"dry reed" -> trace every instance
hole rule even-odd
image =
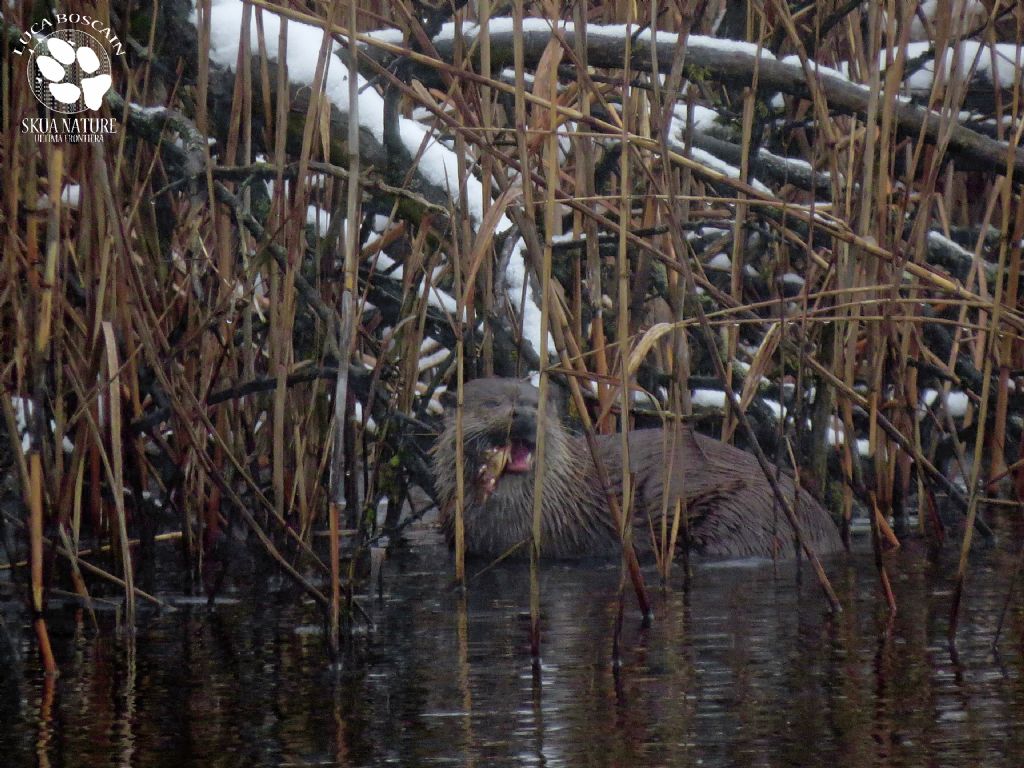
[[[513,3],[514,29],[535,18],[574,20],[577,33],[551,28],[538,49],[536,33],[467,35],[471,22],[494,25],[494,3],[437,13],[457,30],[442,41],[406,3],[363,2],[347,12],[259,1],[246,5],[238,71],[231,77],[209,60],[211,8],[200,2],[195,48],[184,53],[160,40],[166,18],[139,8],[131,24],[154,55],[120,68],[105,113],[118,121],[119,133],[102,145],[37,143],[14,126],[37,110],[16,56],[3,61],[3,243],[0,321],[7,463],[18,481],[21,513],[2,512],[22,529],[43,665],[56,671],[45,633],[45,592],[60,576],[52,554],[67,560],[76,591],[87,596],[86,574],[102,574],[123,589],[129,628],[137,595],[131,535],[152,543],[156,529],[176,529],[192,581],[228,565],[225,545],[236,528],[254,533],[254,552],[283,568],[326,612],[334,651],[346,616],[341,557],[355,557],[385,526],[375,513],[386,501],[389,526],[397,524],[409,483],[425,482],[419,430],[440,382],[460,392],[465,376],[540,370],[542,391],[554,376],[566,384],[586,437],[633,425],[635,392],[662,390],[666,424],[695,411],[690,392],[709,377],[725,395],[720,434],[750,443],[771,478],[770,458],[796,457],[802,482],[823,493],[847,523],[855,507],[868,509],[884,598],[897,610],[882,556],[915,515],[922,535],[941,541],[935,494],[946,494],[965,512],[951,637],[956,631],[972,539],[988,494],[1002,493],[1010,476],[1019,495],[1024,312],[1020,303],[1024,202],[1020,190],[1021,82],[986,94],[991,137],[959,117],[977,99],[979,60],[939,78],[911,105],[903,94],[913,2],[862,11],[848,3],[817,3],[794,14],[787,3]],[[385,137],[371,137],[326,101],[321,85],[334,41],[385,97]],[[300,89],[268,54],[265,21],[271,13],[325,30],[314,82]],[[612,38],[578,33],[585,22],[748,39],[778,58],[720,57],[712,70],[694,43],[653,47],[640,35]],[[459,178],[445,191],[416,172],[427,145],[396,163],[397,120],[414,116],[455,149]],[[513,317],[529,296],[507,291],[510,236],[498,222],[513,220],[539,295],[543,344],[531,349]],[[667,580],[686,527],[685,509],[664,509],[658,525],[660,574]],[[1022,45],[1020,22],[997,9],[974,38]],[[531,603],[534,652],[539,653],[539,532],[534,528]],[[641,568],[627,545],[622,566],[646,615],[650,610]],[[628,545],[630,477],[609,505]],[[956,29],[941,24],[933,34],[935,52],[960,58]],[[460,500],[456,505],[456,580],[466,583]],[[764,418],[786,381],[794,391],[783,419]],[[700,148],[718,141],[739,157],[731,171]],[[482,215],[473,220],[466,179],[482,178]],[[864,92],[815,69],[843,64]],[[404,32],[401,45],[365,34],[386,25]],[[928,389],[940,404],[964,392],[962,413],[926,402]],[[421,368],[429,344],[454,354]],[[100,11],[127,26],[121,3],[101,4]],[[698,105],[719,112],[714,129],[696,119]],[[431,298],[437,288],[454,297],[454,312]],[[831,605],[839,607],[822,568],[814,566]],[[329,550],[314,547],[313,533],[327,527]],[[383,253],[401,264],[402,276],[388,275]],[[783,70],[781,55],[796,55],[800,67]],[[311,205],[328,224],[306,223]],[[375,215],[388,220],[371,242]],[[29,20],[12,14],[7,33]],[[169,107],[150,114],[133,104]]]

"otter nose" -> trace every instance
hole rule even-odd
[[[535,436],[537,421],[535,408],[519,404],[513,407],[511,413],[511,423],[510,432],[512,436],[521,439],[533,440]]]

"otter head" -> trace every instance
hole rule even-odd
[[[529,486],[532,493],[539,406],[539,391],[530,384],[511,379],[477,379],[465,384],[463,419],[464,483],[469,501],[483,504],[495,493],[517,490],[519,486]],[[448,499],[454,497],[456,425],[454,411],[449,417],[435,453],[434,468],[440,494]],[[558,413],[550,403],[546,416],[549,427],[558,427]]]
[[[545,551],[561,558],[610,551],[619,543],[614,527],[606,524],[602,491],[590,480],[594,465],[562,424],[554,398],[542,403],[537,388],[513,379],[492,378],[471,381],[464,386],[463,430],[464,528],[466,553],[497,557],[511,552],[530,539],[538,462],[536,458],[538,416],[544,407],[545,460],[543,468],[542,523]],[[450,544],[455,539],[454,501],[457,493],[456,416],[453,409],[435,448],[433,458],[433,474],[443,528]]]
[[[463,449],[466,505],[481,508],[490,500],[501,506],[531,506],[536,464],[538,415],[541,405],[538,388],[514,379],[477,379],[466,383],[463,392]],[[456,496],[456,415],[452,409],[434,451],[433,468],[438,500],[443,505],[451,502]],[[562,429],[554,403],[549,400],[545,419],[549,465],[563,449]]]

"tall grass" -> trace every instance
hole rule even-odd
[[[401,115],[427,121],[461,156],[460,174],[481,176],[488,201],[484,221],[471,227],[464,192],[445,199],[407,187],[409,168],[378,167],[361,155],[358,129],[342,134],[318,86],[297,91],[265,55],[267,39],[245,35],[235,78],[210,67],[208,12],[201,2],[195,55],[182,69],[164,40],[157,9],[100,4],[97,13],[135,31],[150,52],[116,71],[116,92],[104,112],[122,121],[118,136],[96,144],[40,144],[16,127],[38,111],[18,59],[3,59],[3,244],[0,313],[5,423],[22,512],[3,511],[29,559],[31,604],[43,617],[47,586],[68,577],[84,600],[103,578],[125,592],[125,624],[132,626],[140,557],[152,557],[158,530],[179,530],[186,582],[212,593],[232,557],[232,533],[245,528],[255,551],[271,559],[329,614],[334,639],[345,617],[340,554],[365,544],[397,515],[418,460],[405,413],[424,419],[436,384],[486,372],[525,373],[531,353],[497,321],[518,300],[501,291],[508,241],[494,229],[503,213],[517,221],[557,355],[540,360],[543,387],[551,376],[567,383],[587,435],[631,427],[635,391],[665,392],[665,423],[696,413],[690,391],[710,376],[729,392],[720,432],[751,442],[737,425],[792,383],[787,420],[757,420],[769,459],[799,463],[801,483],[827,496],[846,522],[857,504],[869,508],[883,589],[895,611],[881,550],[910,515],[932,541],[942,537],[936,494],[957,493],[951,474],[961,475],[965,512],[957,590],[962,591],[976,516],[1010,476],[1021,488],[1021,247],[1024,213],[1014,151],[1022,131],[1020,81],[986,99],[996,140],[1007,142],[1004,170],[982,169],[953,149],[963,106],[979,94],[973,74],[939,77],[919,99],[939,116],[935,132],[908,135],[902,120],[905,53],[917,3],[808,5],[697,3],[515,3],[513,17],[559,19],[743,38],[802,61],[808,93],[770,102],[755,68],[748,80],[694,66],[680,44],[665,68],[630,50],[612,67],[597,40],[551,32],[544,53],[500,35],[431,46],[408,4],[366,2],[346,13],[332,5],[255,2],[247,15],[281,9],[293,22],[312,21],[338,38],[391,25],[406,33],[403,46],[362,39],[359,67]],[[725,116],[718,130],[738,151],[735,176],[710,167],[697,145],[699,104]],[[832,107],[814,69],[843,63],[871,91],[863,113]],[[1022,43],[1020,20],[997,10],[974,38]],[[925,388],[969,397],[965,413],[920,406]],[[456,30],[504,11],[486,2],[454,12]],[[685,539],[686,511],[665,509],[660,535]],[[956,28],[932,30],[936,51],[961,58]],[[434,285],[454,295],[459,309],[447,317],[427,301]],[[691,107],[678,144],[668,140],[669,120],[676,105]],[[400,281],[381,275],[374,259],[386,252],[403,263]],[[786,175],[769,175],[760,148],[791,158]],[[456,354],[421,368],[424,346],[441,343]],[[25,452],[11,399],[30,404]],[[375,242],[364,237],[374,214],[390,222]],[[172,108],[158,117],[132,112],[131,102]],[[311,204],[330,216],[330,226],[306,225]],[[639,566],[627,559],[625,570],[646,602]],[[629,491],[612,505],[620,521],[629,519]],[[22,30],[31,20],[19,9],[3,23]],[[675,547],[665,546],[658,565],[667,579]],[[109,557],[83,554],[93,540],[109,545]],[[55,669],[40,622],[40,646],[49,669]],[[316,533],[326,527],[334,546],[316,547]],[[865,436],[866,460],[859,456],[854,436]],[[457,579],[465,581],[460,536]]]

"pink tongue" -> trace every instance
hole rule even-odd
[[[509,460],[506,469],[507,472],[520,473],[529,471],[531,469],[532,455],[531,449],[526,445],[522,443],[513,443],[511,447]]]

